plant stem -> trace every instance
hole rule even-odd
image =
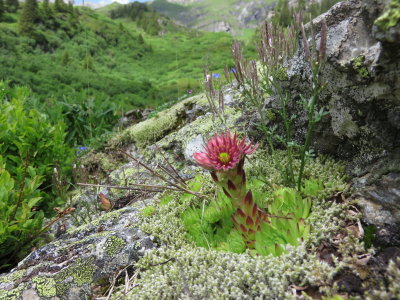
[[[313,87],[313,93],[311,99],[310,104],[307,108],[308,121],[308,125],[305,143],[302,150],[300,157],[301,163],[298,177],[297,186],[298,191],[301,191],[301,187],[303,174],[305,165],[305,155],[309,148],[313,130],[315,124],[314,113],[315,106],[318,99],[319,89],[319,67],[315,65],[312,69],[313,77],[312,81]]]
[[[28,160],[29,156],[28,155],[28,151],[27,151],[25,159],[24,171],[22,181],[20,184],[20,187],[18,199],[12,214],[10,220],[14,220],[18,209],[21,204],[24,193],[25,183],[27,171],[28,164]]]

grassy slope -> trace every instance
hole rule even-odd
[[[73,25],[67,14],[58,14],[57,19],[62,24],[55,30],[46,28],[43,24],[39,24],[37,29],[47,42],[45,46],[30,39],[19,35],[17,21],[21,12],[7,16],[8,22],[0,22],[0,79],[10,80],[13,84],[28,85],[42,99],[53,97],[60,99],[66,96],[70,98],[77,97],[83,91],[119,104],[128,109],[134,106],[155,106],[184,93],[187,88],[197,88],[202,78],[202,67],[208,63],[215,70],[220,70],[224,64],[230,62],[230,54],[231,36],[220,33],[202,33],[176,26],[165,20],[164,36],[151,36],[137,26],[135,22],[125,19],[112,20],[106,14],[110,11],[106,8],[98,12],[85,8],[79,8],[78,24]],[[94,68],[86,69],[85,65],[88,55]],[[144,43],[140,43],[139,34],[143,35]]]

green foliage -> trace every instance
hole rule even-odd
[[[264,223],[260,232],[256,233],[256,239],[255,248],[258,253],[264,255],[272,254],[276,256],[285,252],[285,245],[289,244],[295,246],[299,245],[300,241],[308,236],[310,231],[310,227],[305,221],[309,215],[311,207],[311,199],[307,198],[302,198],[296,190],[289,188],[283,188],[274,192],[273,200],[268,203],[267,207],[267,211],[271,216],[270,223]]]
[[[156,208],[153,206],[145,206],[147,207],[143,208],[142,213],[145,217],[147,217],[151,216],[156,212]]]
[[[54,5],[55,10],[58,12],[65,12],[66,10],[66,6],[63,0],[55,0]]]
[[[19,7],[19,1],[17,0],[6,0],[6,7],[8,12],[13,13],[17,11]]]
[[[392,27],[396,26],[400,21],[400,0],[391,0],[388,6],[388,7],[385,11],[379,18],[375,20],[375,23],[380,29],[385,31]]]
[[[31,166],[25,165],[24,169],[25,173],[21,179],[15,179],[19,176],[13,176],[6,170],[7,162],[1,154],[0,157],[0,269],[4,268],[15,262],[19,254],[24,254],[20,249],[27,246],[32,236],[40,230],[44,215],[42,211],[32,209],[37,206],[41,200],[41,193],[39,187],[43,179],[37,174],[37,170]]]
[[[258,254],[265,255],[279,255],[285,252],[285,245],[290,244],[296,246],[309,235],[310,227],[306,222],[311,210],[311,196],[314,196],[324,188],[315,180],[307,180],[301,196],[295,189],[287,188],[282,188],[275,191],[272,198],[265,194],[263,181],[254,179],[249,181],[249,187],[253,192],[253,198],[260,207],[264,207],[269,216],[269,223],[265,223],[262,228],[262,231],[256,234],[255,250]],[[231,217],[234,212],[230,199],[220,192],[214,197],[207,206],[204,201],[202,206],[197,208],[193,207],[186,210],[181,214],[181,219],[190,239],[198,246],[239,253],[243,253],[247,247],[240,233],[234,229],[233,222]],[[198,178],[192,182],[201,182]],[[194,196],[187,194],[189,198]]]
[[[5,10],[4,1],[2,0],[0,0],[0,21],[1,21],[3,16],[5,12]]]
[[[368,249],[373,245],[374,237],[375,239],[375,234],[377,230],[376,226],[372,225],[371,225],[364,227],[364,245],[366,249]]]
[[[48,21],[54,17],[54,11],[53,11],[51,6],[50,5],[49,0],[44,0],[42,3],[41,10],[40,8],[41,19],[46,22],[47,21]]]
[[[52,189],[53,168],[57,168],[60,173],[68,175],[70,173],[73,156],[71,149],[65,143],[65,125],[62,121],[52,124],[48,120],[47,116],[34,109],[26,110],[26,102],[29,95],[29,90],[25,88],[21,88],[9,89],[8,86],[0,82],[0,155],[4,157],[5,168],[18,182],[23,181],[24,173],[24,167],[26,160],[35,173],[42,178],[40,185],[42,200],[35,204],[49,214],[54,206],[58,205],[55,192]]]
[[[0,80],[9,80],[11,85],[29,86],[40,103],[48,101],[54,102],[61,101],[67,94],[69,99],[79,98],[83,91],[89,97],[105,99],[125,111],[137,107],[154,107],[167,102],[176,100],[186,94],[188,89],[198,92],[201,88],[202,69],[207,63],[215,70],[221,70],[225,64],[230,64],[229,49],[233,38],[227,34],[200,32],[185,29],[158,15],[152,15],[153,20],[161,19],[163,36],[148,34],[139,23],[148,19],[137,17],[135,21],[128,17],[113,19],[84,7],[75,8],[73,13],[55,9],[55,4],[43,2],[40,6],[40,21],[36,24],[32,35],[24,36],[19,33],[16,22],[22,17],[20,13],[14,14],[8,23],[0,21]]]
[[[138,2],[134,2],[126,5],[120,6],[112,10],[110,13],[111,18],[115,19],[116,18],[120,18],[125,17],[129,18],[137,23],[139,27],[145,30],[147,34],[153,35],[157,35],[160,30],[162,29],[159,23],[160,15],[151,10],[148,5]]]
[[[38,20],[39,18],[39,14],[38,5],[36,0],[26,0],[24,4],[21,17],[19,21],[19,25],[20,31],[23,35],[34,36],[33,35],[35,28],[35,24]]]

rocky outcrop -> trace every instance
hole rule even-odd
[[[138,229],[138,210],[131,207],[123,209],[106,214],[90,223],[70,230],[57,240],[44,246],[33,252],[27,257],[11,272],[0,277],[0,299],[24,299],[28,300],[43,299],[69,299],[73,300],[90,299],[89,295],[93,294],[93,289],[97,284],[107,281],[121,269],[132,264],[145,254],[147,250],[154,248],[154,244],[151,237],[147,236]]]
[[[313,20],[313,25],[317,33],[321,30],[322,19],[326,20],[328,26],[327,61],[322,70],[322,81],[325,85],[320,97],[319,105],[330,112],[317,127],[313,147],[320,153],[329,154],[346,161],[348,175],[353,178],[355,191],[354,198],[358,199],[366,223],[381,226],[387,225],[392,227],[400,225],[400,192],[399,187],[400,165],[398,154],[400,150],[400,78],[400,39],[396,39],[400,31],[400,24],[392,21],[393,26],[387,28],[382,25],[391,6],[387,1],[367,1],[352,0],[339,3],[325,14]],[[307,95],[310,87],[310,69],[303,56],[302,41],[299,41],[300,49],[287,67],[288,82],[287,86],[294,95]],[[299,141],[303,140],[306,121],[303,108],[298,97],[295,97],[291,112],[297,115],[296,122],[296,136]],[[317,45],[319,44],[319,34],[317,34]]]

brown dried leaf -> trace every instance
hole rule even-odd
[[[103,193],[100,193],[99,196],[101,201],[101,205],[100,208],[105,211],[107,211],[111,210],[112,206],[110,201],[107,199]]]

